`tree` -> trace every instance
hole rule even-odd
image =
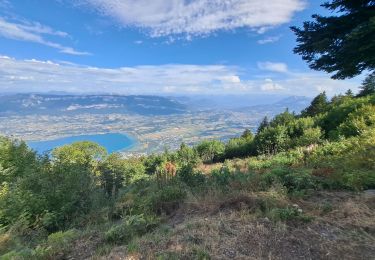
[[[257,130],[257,134],[258,134],[264,129],[269,126],[269,121],[267,116],[265,116],[261,122]]]
[[[251,136],[246,138],[242,137],[238,138],[231,138],[225,145],[225,159],[235,158],[240,157],[242,157],[255,154],[254,149],[253,136]]]
[[[180,146],[180,148],[177,152],[178,157],[178,161],[180,165],[180,166],[184,166],[189,165],[194,167],[195,166],[199,163],[200,159],[198,154],[196,150],[194,149],[193,149],[184,143],[183,142]]]
[[[286,126],[282,125],[277,125],[279,126],[272,127],[268,127],[261,131],[255,138],[256,148],[259,154],[268,154],[268,155],[277,153],[283,151],[287,148],[287,144],[289,143],[289,139]]]
[[[225,147],[223,143],[217,140],[205,140],[196,146],[196,149],[203,161],[208,162],[213,162],[219,160],[220,160],[224,153],[225,149]]]
[[[345,96],[349,97],[353,97],[353,93],[351,89],[349,89],[345,92]]]
[[[363,82],[361,87],[360,90],[359,95],[358,93],[357,97],[362,97],[370,95],[375,94],[375,72],[372,73],[366,77],[366,78]]]
[[[252,132],[248,129],[246,129],[241,136],[241,138],[248,139],[253,139],[253,137],[254,137]]]
[[[325,137],[335,140],[339,138],[337,130],[340,125],[345,122],[348,118],[349,114],[359,109],[369,103],[369,98],[364,97],[362,98],[347,98],[338,103],[334,103],[329,105],[329,110],[324,114],[317,120],[318,126],[320,126],[324,132]]]
[[[375,67],[375,1],[371,0],[333,0],[326,2],[322,6],[331,11],[337,12],[336,14],[328,17],[316,14],[312,16],[315,21],[308,21],[303,23],[303,28],[291,27],[292,31],[296,34],[298,44],[294,51],[297,54],[302,55],[303,60],[307,61],[310,67],[315,70],[325,71],[333,74],[332,78],[337,79],[351,78],[366,70],[373,71]]]
[[[279,125],[287,125],[294,121],[295,117],[295,115],[291,113],[290,113],[288,109],[287,108],[284,112],[277,115],[276,115],[270,123],[269,125],[273,127]]]
[[[22,177],[30,172],[34,171],[38,165],[36,153],[28,148],[25,142],[22,141],[9,139],[4,137],[0,137],[0,165],[4,170],[7,174],[0,174],[0,183],[7,181],[11,182],[14,179]]]
[[[362,134],[366,130],[375,126],[375,106],[370,104],[362,107],[349,114],[346,119],[338,128],[339,134],[344,136],[347,137],[354,136]]]
[[[62,146],[57,148],[52,151],[52,155],[54,160],[60,163],[73,164],[78,164],[90,166],[95,166],[100,159],[104,159],[107,154],[105,148],[95,143],[87,141],[83,141],[81,142],[76,142],[72,144]]]
[[[307,146],[311,144],[315,144],[320,142],[321,141],[322,133],[321,129],[318,127],[314,127],[316,128],[309,128],[305,129],[302,135],[292,140],[295,143],[292,145],[297,146]]]
[[[124,160],[122,160],[120,154],[115,153],[110,155],[104,160],[99,162],[98,169],[100,173],[99,175],[100,183],[105,192],[108,197],[114,197],[117,195],[118,191],[123,185],[125,179]]]
[[[327,96],[326,95],[325,91],[321,93],[313,99],[309,107],[308,107],[301,112],[301,114],[303,117],[310,116],[312,117],[317,115],[326,111],[328,104]]]

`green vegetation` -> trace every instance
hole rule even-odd
[[[315,259],[330,257],[336,259],[348,258],[369,259],[374,256],[374,217],[373,202],[353,197],[348,191],[357,192],[367,189],[375,189],[375,109],[374,76],[372,72],[363,83],[360,93],[355,97],[351,91],[328,100],[324,91],[299,115],[286,111],[269,120],[265,117],[254,136],[249,130],[225,143],[218,140],[206,140],[193,147],[182,144],[179,150],[137,158],[124,159],[118,154],[108,155],[102,147],[90,142],[81,142],[57,148],[49,155],[38,155],[23,142],[4,137],[0,139],[0,259],[82,259],[109,254],[112,248],[122,247],[127,254],[143,255],[146,259],[191,259],[232,258],[241,253],[243,258],[297,258],[289,252],[299,251],[298,258]],[[349,1],[335,0],[322,5],[331,10],[338,10],[341,16],[325,17],[315,15],[315,22],[306,22],[303,29],[293,28],[300,44],[294,51],[303,55],[312,68],[336,73],[334,78],[346,78],[374,68],[374,36],[373,1]],[[339,199],[329,197],[334,191],[339,191]],[[291,240],[286,240],[286,231],[293,232]],[[333,213],[333,221],[323,217]],[[315,218],[319,220],[306,228]],[[296,202],[305,205],[303,210]],[[318,196],[318,206],[313,194]],[[230,245],[225,241],[236,241]]]
[[[137,237],[143,236],[157,229],[193,197],[199,201],[209,194],[223,201],[234,198],[226,207],[234,206],[241,193],[264,193],[251,200],[253,212],[259,216],[267,217],[273,221],[311,221],[311,216],[306,215],[298,208],[285,201],[296,196],[304,196],[318,190],[359,190],[375,188],[375,95],[355,97],[351,95],[337,96],[328,101],[323,93],[312,101],[311,105],[298,116],[286,110],[271,120],[264,119],[255,136],[249,131],[224,143],[217,140],[206,140],[193,147],[182,144],[178,151],[151,155],[147,157],[124,159],[118,154],[107,155],[103,148],[94,143],[82,142],[57,148],[49,155],[40,156],[28,148],[24,142],[7,138],[0,138],[0,177],[1,181],[0,204],[0,222],[1,226],[0,249],[4,259],[45,259],[66,257],[73,242],[93,232],[97,234],[100,244],[110,246],[116,244],[132,244]]]
[[[312,16],[315,21],[308,21],[303,23],[303,28],[291,27],[297,36],[298,44],[294,51],[302,56],[303,59],[307,61],[312,69],[325,71],[329,73],[335,73],[332,78],[339,79],[350,78],[360,74],[364,71],[373,71],[375,68],[375,62],[374,55],[375,51],[374,0],[332,0],[321,5],[334,14],[328,17],[316,14]]]

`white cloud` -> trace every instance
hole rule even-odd
[[[93,8],[103,15],[111,17],[124,27],[130,26],[134,26],[145,29],[154,37],[166,36],[183,34],[187,36],[207,35],[219,30],[232,30],[237,28],[246,27],[261,33],[270,28],[276,26],[289,22],[295,13],[304,9],[305,5],[305,0],[275,0],[271,1],[257,0],[151,0],[80,0],[80,2]]]
[[[314,96],[322,90],[326,90],[328,95],[342,93],[351,88],[354,92],[360,84],[360,79],[340,81],[330,79],[328,74],[320,73],[306,73],[296,72],[284,74],[282,78],[274,79],[268,76],[262,77],[262,71],[257,72],[248,79],[244,79],[244,69],[223,65],[198,65],[176,64],[156,65],[113,68],[101,68],[78,65],[73,63],[35,60],[19,60],[9,57],[0,55],[0,92],[37,92],[58,91],[77,92],[81,93],[88,92],[108,92],[124,94],[182,94],[187,93],[210,94],[248,94],[270,92],[276,92],[281,94]]]
[[[260,62],[259,61],[258,66],[259,69],[273,72],[284,73],[288,72],[288,68],[286,64],[285,63],[277,62]]]
[[[269,36],[271,37],[266,37],[257,41],[257,43],[262,45],[267,44],[273,43],[279,41],[279,38],[280,40],[281,36]]]
[[[74,55],[88,55],[91,53],[77,51],[70,47],[67,47],[57,43],[47,40],[44,35],[49,35],[61,37],[66,37],[70,36],[66,33],[61,31],[56,31],[49,27],[42,25],[39,23],[20,23],[10,22],[0,17],[0,36],[10,39],[37,43],[57,49],[63,53]]]
[[[283,88],[280,84],[273,82],[273,80],[271,79],[265,79],[264,85],[263,83],[260,87],[262,91],[273,91],[284,90],[284,86]]]
[[[230,75],[232,76],[223,76],[221,79],[222,82],[233,83],[241,83],[241,80],[239,76],[235,75]]]
[[[229,84],[235,85],[240,79],[236,72],[236,68],[220,65],[189,65],[173,64],[150,66],[123,67],[113,69],[92,67],[75,65],[70,63],[58,63],[49,61],[27,60],[17,60],[12,58],[0,56],[0,92],[7,91],[43,91],[60,90],[85,92],[100,91],[111,92],[144,94],[174,92],[182,93],[194,91],[210,91],[210,88],[215,88],[220,90],[224,85]],[[26,77],[31,80],[26,81]],[[24,77],[21,81],[20,76]]]

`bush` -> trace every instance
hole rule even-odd
[[[193,167],[190,165],[184,165],[186,166],[182,166],[177,172],[177,175],[181,181],[188,185],[190,187],[196,187],[204,185],[206,183],[206,179],[204,175],[199,172],[195,172]]]
[[[342,177],[342,181],[344,188],[359,191],[357,190],[374,189],[375,187],[375,175],[373,171],[348,170],[343,172]]]
[[[198,144],[195,148],[199,155],[201,159],[205,162],[209,162],[211,163],[216,161],[220,161],[223,157],[225,151],[225,147],[223,143],[221,141],[215,140],[205,140]]]
[[[49,235],[46,241],[35,247],[34,249],[26,247],[20,250],[15,249],[1,256],[1,259],[17,260],[18,259],[22,260],[27,259],[33,259],[37,260],[42,259],[50,259],[63,258],[69,251],[75,240],[79,235],[78,230],[69,230],[64,232],[60,231]]]
[[[151,209],[153,213],[160,214],[164,214],[169,215],[175,211],[179,206],[180,202],[186,197],[186,192],[183,187],[179,184],[173,183],[163,187],[163,189],[155,191],[155,193],[150,195],[150,197],[145,201],[145,205]]]
[[[27,248],[25,248],[21,250],[13,250],[1,256],[1,259],[4,260],[27,260],[25,259],[36,260],[40,259],[42,258],[38,256],[34,250]]]
[[[48,247],[50,247],[52,252],[55,253],[60,253],[64,252],[69,249],[69,248],[72,243],[79,235],[78,231],[73,229],[66,231],[65,232],[61,231],[54,233],[53,233],[48,236],[47,243]]]
[[[158,225],[159,221],[156,217],[148,215],[141,214],[139,215],[134,215],[128,216],[123,219],[121,224],[113,225],[105,234],[105,239],[109,242],[118,243],[116,244],[122,243],[126,243],[136,236],[142,235],[152,230]]]
[[[277,154],[273,156],[258,156],[257,158],[253,157],[248,160],[248,165],[249,169],[257,170],[275,168],[275,167],[292,166],[300,164],[303,162],[304,155],[302,151],[296,150],[292,150],[288,152],[282,152]]]
[[[318,123],[320,127],[324,130],[326,137],[331,137],[338,136],[333,132],[337,131],[338,127],[342,124],[347,120],[349,115],[358,109],[370,103],[370,98],[366,97],[367,98],[354,98],[346,99],[342,102],[338,104],[332,103],[330,108],[328,112],[322,117],[320,119]]]
[[[239,158],[242,157],[255,154],[254,142],[253,141],[253,136],[249,134],[248,134],[243,137],[235,138],[230,139],[225,145],[225,159]]]
[[[233,173],[234,173],[235,169],[234,169],[233,165],[231,165],[229,161],[226,161],[220,169],[213,169],[211,173],[211,176],[214,183],[219,186],[224,186],[228,185]]]
[[[273,168],[270,172],[266,173],[261,176],[262,180],[261,182],[264,189],[268,188],[274,184],[279,183],[287,188],[288,192],[299,191],[307,189],[317,189],[319,186],[317,181],[315,177],[311,175],[310,171],[301,169],[299,170],[294,170],[286,168]]]
[[[356,136],[361,134],[368,129],[375,126],[375,106],[370,104],[362,107],[349,114],[347,119],[341,124],[339,125],[338,129],[338,133],[343,136],[347,137]]]

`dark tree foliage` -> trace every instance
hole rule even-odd
[[[302,111],[301,115],[305,117],[307,116],[311,116],[312,117],[317,115],[317,114],[325,112],[329,104],[327,98],[325,91],[321,93],[313,99],[309,107],[308,107]]]
[[[370,95],[375,94],[375,72],[373,72],[373,73],[367,76],[365,80],[364,80],[360,89],[360,91],[357,96],[360,97],[362,97]]]
[[[258,134],[264,129],[270,125],[268,124],[270,124],[267,116],[265,116],[259,126],[257,130],[257,134]]]
[[[325,71],[333,74],[332,78],[337,79],[351,78],[366,70],[373,71],[375,67],[375,0],[334,0],[321,5],[336,14],[327,17],[316,14],[311,17],[315,20],[304,22],[303,28],[291,27],[292,31],[296,34],[298,44],[294,51],[297,54],[302,55],[303,60],[307,61],[310,67],[315,70]]]
[[[349,89],[345,92],[345,96],[352,97],[353,97],[353,93],[351,89]]]
[[[246,129],[241,136],[243,138],[248,139],[252,139],[254,137],[251,131],[252,130]]]

